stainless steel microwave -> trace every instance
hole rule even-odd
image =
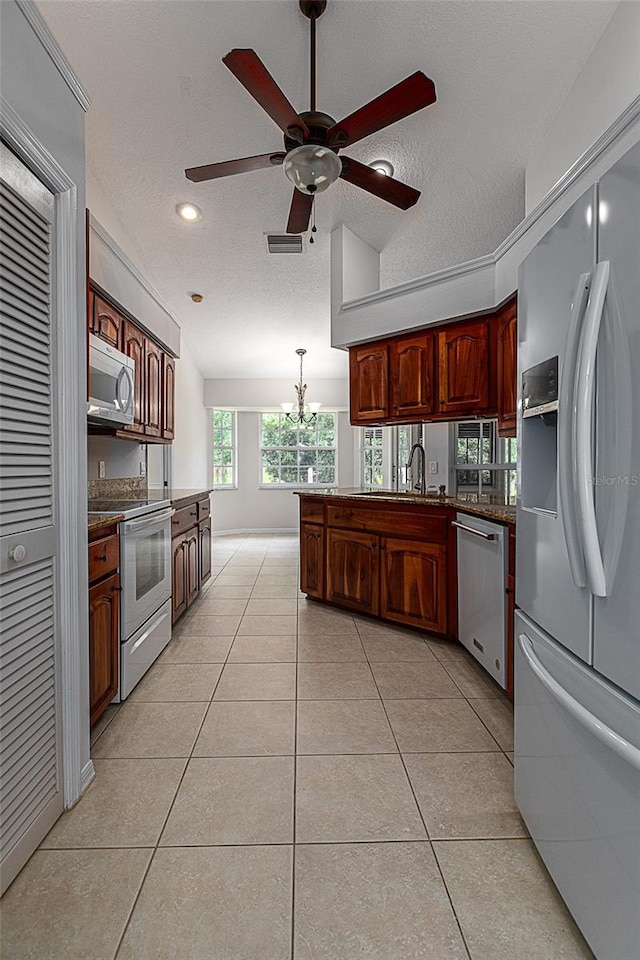
[[[89,334],[89,397],[87,413],[88,420],[92,422],[124,425],[134,423],[135,361],[93,334]]]

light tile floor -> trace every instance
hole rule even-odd
[[[77,806],[59,820],[2,901],[2,960],[433,960],[585,960],[592,957],[538,858],[514,804],[512,785],[513,714],[510,702],[461,647],[307,601],[297,587],[298,539],[284,536],[218,537],[213,546],[214,578],[192,610],[180,622],[172,642],[126,704],[110,708],[92,735],[97,778]]]

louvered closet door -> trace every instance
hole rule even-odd
[[[0,150],[0,184],[0,810],[1,888],[5,889],[62,811],[58,677],[58,652],[55,603],[56,587],[52,397],[52,325],[51,288],[53,197],[4,146]]]

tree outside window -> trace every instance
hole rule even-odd
[[[215,489],[228,488],[233,488],[237,487],[236,462],[236,411],[212,410],[213,441],[213,485]]]
[[[298,486],[333,486],[336,482],[336,417],[335,413],[321,412],[312,424],[291,423],[283,413],[264,413],[260,415],[261,473],[261,484],[265,486],[279,485]]]

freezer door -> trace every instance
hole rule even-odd
[[[640,147],[639,143],[604,175],[599,184],[599,222],[598,261],[610,261],[610,275],[598,343],[597,366],[595,496],[598,534],[604,563],[606,597],[594,599],[594,665],[596,669],[640,700],[640,287]]]
[[[544,635],[528,619],[517,612],[515,624],[515,798],[532,837],[556,885],[598,960],[629,960],[640,955],[640,706],[621,694]]]
[[[574,545],[577,553],[580,547],[570,535],[571,525],[563,518],[559,485],[559,469],[567,477],[571,472],[570,448],[563,438],[567,433],[565,428],[573,414],[570,404],[560,403],[556,421],[534,417],[524,420],[519,412],[518,432],[520,439],[516,558],[516,603],[538,624],[584,661],[589,662],[592,656],[589,623],[591,601],[588,589],[577,585],[572,575],[566,536]],[[579,280],[592,275],[595,258],[595,231],[594,222],[595,188],[590,188],[545,236],[524,261],[519,272],[518,363],[521,383],[523,372],[558,355],[560,385],[565,375],[565,346],[572,316],[572,303],[580,297]]]

